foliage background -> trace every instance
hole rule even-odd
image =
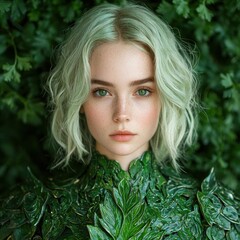
[[[99,0],[92,1],[34,0],[15,0],[11,1],[0,1],[0,139],[0,192],[5,192],[11,186],[24,179],[27,164],[43,175],[55,156],[50,140],[49,126],[50,118],[50,111],[47,105],[47,96],[44,89],[44,85],[53,62],[52,58],[54,50],[64,38],[69,27],[88,9],[105,1]],[[226,185],[236,191],[240,190],[238,183],[240,179],[240,52],[240,0],[223,1],[219,0],[173,0],[171,1],[140,1],[148,6],[173,27],[173,29],[182,40],[191,44],[195,49],[198,62],[196,69],[199,81],[199,99],[204,111],[200,111],[199,137],[197,142],[186,155],[185,164],[185,169],[200,179],[206,176],[212,167],[216,169],[219,179]],[[123,0],[107,1],[119,4],[127,3]]]

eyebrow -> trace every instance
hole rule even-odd
[[[148,78],[132,81],[130,84],[130,86],[135,86],[143,84],[150,82],[154,82],[154,78],[152,77]],[[96,79],[92,79],[91,82],[91,84],[95,84],[107,86],[112,87],[115,85],[111,83],[103,80]]]

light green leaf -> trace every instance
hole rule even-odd
[[[222,213],[226,219],[227,218],[230,221],[235,223],[239,223],[239,219],[237,210],[233,207],[231,206],[227,206],[223,209]]]
[[[127,239],[133,236],[140,235],[141,233],[144,229],[146,225],[146,223],[147,222],[143,221],[142,217],[144,213],[145,208],[143,203],[140,202],[134,206],[129,212],[125,218],[124,224],[122,229],[121,231],[124,236],[126,236],[126,240]],[[131,226],[131,227],[128,226],[132,225]]]
[[[112,240],[112,238],[111,238],[104,233],[106,232],[103,232],[100,228],[93,226],[88,225],[87,227],[89,231],[90,237],[91,240]]]
[[[121,181],[118,186],[118,190],[113,189],[113,194],[116,202],[120,208],[121,208],[124,213],[126,213],[136,204],[135,201],[134,196],[137,196],[133,194],[129,197],[130,191],[130,186],[129,182],[125,179],[121,180]]]
[[[21,57],[17,56],[17,68],[20,70],[27,70],[31,69],[32,66],[31,66],[30,62],[30,58],[26,57]]]
[[[215,226],[212,226],[208,228],[206,232],[207,235],[210,240],[224,240],[225,238],[225,234],[224,230],[221,229]]]
[[[211,169],[211,171],[207,178],[205,178],[201,185],[201,190],[202,188],[203,193],[214,192],[217,188],[218,186],[217,185],[214,169]]]
[[[199,5],[196,10],[199,14],[200,17],[204,20],[206,20],[210,22],[213,16],[213,13],[208,9],[204,3],[203,3]]]
[[[161,1],[161,2],[156,10],[156,12],[164,16],[164,17],[169,23],[175,18],[177,14],[176,13],[173,5],[167,1]]]
[[[188,1],[182,0],[173,0],[173,2],[176,8],[178,14],[184,16],[184,18],[187,18],[189,16],[190,10],[189,6],[188,5]]]
[[[113,201],[110,195],[106,196],[103,204],[100,205],[100,210],[102,218],[103,219],[99,219],[99,221],[102,226],[112,237],[114,236],[118,236],[122,222],[122,215],[120,210],[117,206]]]
[[[8,64],[4,64],[2,68],[4,71],[5,69],[5,73],[3,75],[4,80],[8,82],[12,81],[16,82],[20,82],[20,75],[18,71],[16,69],[14,64],[12,65]]]
[[[231,230],[227,232],[226,237],[227,235],[227,240],[239,240],[240,238],[240,231],[238,232],[233,226]]]
[[[219,215],[215,220],[216,224],[221,228],[225,230],[230,230],[231,228],[231,224],[226,218],[221,215]]]
[[[221,82],[222,86],[224,86],[226,88],[232,87],[233,85],[233,80],[232,82],[233,74],[234,73],[229,73],[225,74],[221,74],[220,76],[221,78]]]

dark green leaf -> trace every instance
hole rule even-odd
[[[22,228],[19,228],[15,229],[13,234],[14,240],[32,239],[30,238],[32,238],[34,233],[36,229],[36,228],[31,225],[27,224],[24,225],[20,227]]]
[[[34,225],[37,224],[41,215],[41,212],[44,211],[44,208],[42,209],[44,203],[42,199],[34,194],[28,193],[24,196],[23,203],[23,207],[27,217],[28,217],[29,221]]]

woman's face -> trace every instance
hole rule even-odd
[[[156,131],[158,125],[160,110],[160,105],[158,93],[154,77],[154,69],[151,57],[145,52],[136,46],[119,41],[120,42],[106,43],[99,46],[94,50],[90,60],[91,72],[91,89],[89,97],[83,107],[89,129],[93,137],[96,141],[96,148],[100,153],[105,155],[109,158],[118,161],[123,169],[127,170],[130,162],[141,155],[145,151],[149,149],[149,142]]]

